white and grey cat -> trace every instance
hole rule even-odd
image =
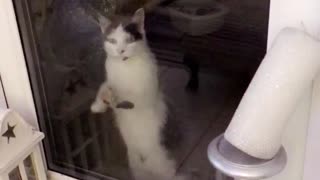
[[[104,46],[107,56],[105,67],[107,74],[107,80],[101,85],[94,103],[92,104],[91,109],[94,113],[103,112],[109,107],[114,109],[115,116],[117,125],[127,147],[129,165],[133,175],[136,180],[165,180],[176,179],[176,162],[169,157],[167,149],[163,146],[161,134],[167,120],[167,107],[164,101],[163,95],[159,86],[157,61],[147,45],[144,27],[144,21],[145,17],[143,9],[139,9],[130,20],[118,20],[103,21],[102,26],[102,31],[105,37]],[[177,179],[184,179],[180,175]],[[115,108],[118,106],[124,108]]]

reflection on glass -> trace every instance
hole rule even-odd
[[[18,167],[16,167],[16,168],[12,170],[9,174],[9,180],[22,180],[22,178]]]
[[[212,179],[214,172],[206,156],[207,145],[213,138],[223,132],[252,76],[265,53],[269,6],[269,0],[252,1],[222,0],[203,0],[199,1],[177,0],[97,0],[93,1],[79,0],[15,0],[16,10],[20,27],[42,130],[46,133],[45,148],[49,169],[84,179],[151,179],[165,180],[177,175],[176,179]],[[32,164],[29,157],[25,162],[26,166]],[[145,6],[145,13],[136,10]],[[117,22],[122,22],[121,28]]]

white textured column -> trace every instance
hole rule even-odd
[[[250,155],[262,159],[271,159],[277,153],[281,146],[282,135],[286,124],[296,107],[303,93],[309,86],[319,70],[320,64],[320,45],[319,41],[310,36],[306,32],[291,28],[285,28],[278,34],[257,71],[240,104],[230,124],[225,133],[225,137],[231,144]]]

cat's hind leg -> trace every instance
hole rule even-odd
[[[160,148],[162,149],[154,149],[146,154],[144,157],[140,157],[141,165],[142,169],[147,173],[144,173],[150,177],[147,178],[154,180],[171,180],[175,177],[176,171],[176,163],[174,159],[171,159],[167,157],[167,153],[164,149]]]
[[[143,166],[144,161],[143,157],[138,153],[135,151],[128,149],[128,153],[127,151],[128,156],[128,160],[131,173],[134,179],[135,180],[149,180],[149,178],[151,178],[147,171],[144,168],[144,164]]]

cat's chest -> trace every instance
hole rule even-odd
[[[150,83],[150,77],[153,76],[152,69],[152,67],[146,62],[142,60],[138,59],[129,59],[125,61],[119,60],[113,60],[107,61],[106,66],[108,82],[111,86],[119,91],[133,90],[146,85],[146,83]]]

